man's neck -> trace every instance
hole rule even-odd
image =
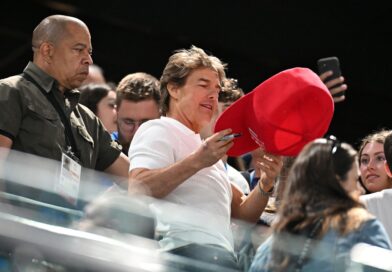
[[[61,85],[59,81],[57,79],[55,74],[47,63],[40,61],[40,59],[34,59],[34,64],[35,64],[43,71],[50,76],[57,82],[59,91],[64,95],[65,91],[68,90],[65,86]]]

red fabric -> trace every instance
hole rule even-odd
[[[234,133],[242,133],[242,136],[234,139],[234,146],[226,153],[231,156],[238,156],[262,146],[267,152],[279,155],[296,156],[307,143],[324,135],[328,130],[334,111],[334,103],[330,92],[317,75],[308,68],[294,68],[280,72],[262,83],[251,92],[242,97],[225,110],[218,119],[215,125],[214,131],[219,131],[230,127]]]

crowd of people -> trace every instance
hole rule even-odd
[[[358,152],[347,143],[341,143],[333,136],[315,139],[308,142],[295,158],[269,153],[261,147],[241,157],[228,159],[227,153],[236,140],[227,136],[234,132],[230,129],[214,132],[214,124],[225,109],[245,95],[235,79],[226,77],[226,65],[218,58],[195,46],[175,51],[170,57],[159,79],[147,73],[141,72],[127,74],[118,84],[107,82],[102,69],[93,64],[90,32],[86,24],[77,18],[61,15],[53,15],[42,20],[32,33],[33,60],[28,63],[22,74],[0,79],[0,175],[8,170],[2,166],[12,150],[23,152],[58,161],[59,179],[53,181],[54,192],[18,185],[0,177],[1,190],[42,202],[83,211],[95,202],[80,203],[76,200],[83,189],[84,169],[92,169],[105,172],[115,177],[105,184],[107,189],[123,198],[143,194],[165,201],[148,207],[156,222],[150,238],[158,240],[161,251],[238,271],[345,271],[350,265],[350,251],[354,245],[361,242],[391,250],[389,237],[392,221],[387,214],[389,199],[388,191],[392,186],[392,131],[382,130],[365,137]],[[332,71],[320,75],[319,79],[333,95],[347,90],[343,76],[326,82]],[[233,238],[233,230],[238,220],[248,222],[250,230],[241,237],[248,243]],[[250,233],[257,234],[256,226],[266,226],[268,239],[258,242],[250,238]],[[104,201],[93,211],[105,210],[105,218],[112,216]],[[371,209],[374,201],[382,202],[383,208]],[[336,104],[345,100],[344,96],[331,97]],[[182,263],[176,269],[193,270]]]

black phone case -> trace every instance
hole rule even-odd
[[[326,57],[328,58],[323,58],[318,60],[317,62],[318,70],[320,75],[325,72],[330,70],[333,71],[333,75],[330,76],[326,78],[325,82],[332,80],[341,76],[341,72],[339,60],[337,57]],[[345,95],[345,91],[332,95],[335,97],[339,97]],[[338,85],[333,86],[333,88],[338,86],[342,84],[340,84]]]

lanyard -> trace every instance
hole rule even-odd
[[[80,158],[75,139],[74,138],[72,133],[70,121],[69,120],[66,116],[64,112],[61,108],[57,100],[55,99],[53,91],[47,92],[29,75],[27,73],[23,73],[22,76],[23,77],[27,80],[34,84],[45,96],[53,106],[60,117],[61,121],[64,126],[65,130],[65,136],[67,147],[68,147],[66,151],[69,154],[74,156],[78,159]]]

